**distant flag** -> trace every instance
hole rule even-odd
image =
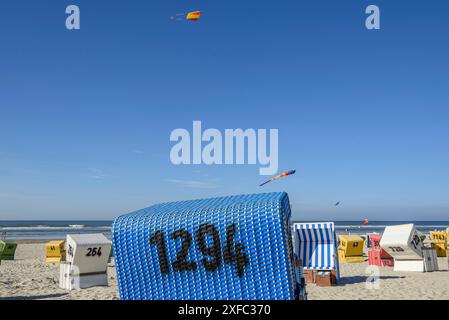
[[[362,224],[358,227],[360,228],[364,225],[368,225],[369,223],[369,221],[366,217],[362,222]]]
[[[292,170],[290,171],[284,172],[269,180],[261,184],[260,186],[262,186],[276,180],[287,176],[292,175],[296,173],[296,170]]]

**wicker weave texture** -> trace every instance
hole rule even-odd
[[[126,300],[237,300],[244,299],[273,300],[294,299],[296,294],[296,277],[292,257],[291,235],[289,226],[291,212],[287,193],[263,193],[265,194],[244,195],[158,204],[117,218],[113,224],[113,242],[120,297]]]

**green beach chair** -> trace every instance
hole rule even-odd
[[[14,260],[15,252],[18,244],[10,242],[0,241],[0,260]]]

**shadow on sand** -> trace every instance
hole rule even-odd
[[[0,298],[0,300],[33,300],[50,299],[59,298],[67,295],[67,293],[64,293],[60,294],[52,294],[44,295],[26,296],[20,296],[8,297],[4,297]]]
[[[369,276],[352,276],[350,277],[342,277],[340,280],[340,284],[338,285],[342,285],[342,286],[351,284],[360,283],[364,283],[367,281],[368,277]],[[379,276],[380,281],[381,280],[396,279],[402,279],[406,277],[404,276]]]

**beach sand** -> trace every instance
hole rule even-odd
[[[108,267],[108,287],[97,287],[79,290],[64,290],[59,287],[59,264],[45,264],[45,243],[24,244],[19,242],[16,252],[15,261],[2,261],[0,267],[0,299],[36,299],[59,300],[109,300],[118,299],[118,290],[116,278],[115,267]]]
[[[369,266],[367,262],[351,264],[340,264],[341,281],[339,286],[333,287],[318,287],[312,284],[307,285],[308,298],[311,300],[397,300],[405,299],[418,300],[449,300],[449,275],[447,258],[439,258],[439,266],[442,270],[428,273],[410,272],[396,272],[390,267],[379,267],[379,276],[378,289],[368,289],[366,281],[370,274],[367,269]]]
[[[59,264],[45,264],[44,259],[44,243],[20,243],[17,249],[15,261],[2,261],[0,268],[0,299],[56,299],[109,300],[118,299],[118,293],[115,268],[111,266],[108,270],[109,286],[69,291],[60,289],[58,285],[59,277]],[[341,264],[341,270],[342,282],[338,287],[318,287],[314,285],[307,285],[308,296],[309,300],[326,299],[334,300],[343,299],[386,299],[390,300],[399,299],[449,299],[449,272],[447,268],[447,260],[440,258],[438,262],[447,270],[429,273],[401,272],[394,272],[392,268],[380,267],[380,274],[379,289],[370,290],[366,288],[366,279],[369,275],[365,273],[368,266],[367,262],[356,264]]]

